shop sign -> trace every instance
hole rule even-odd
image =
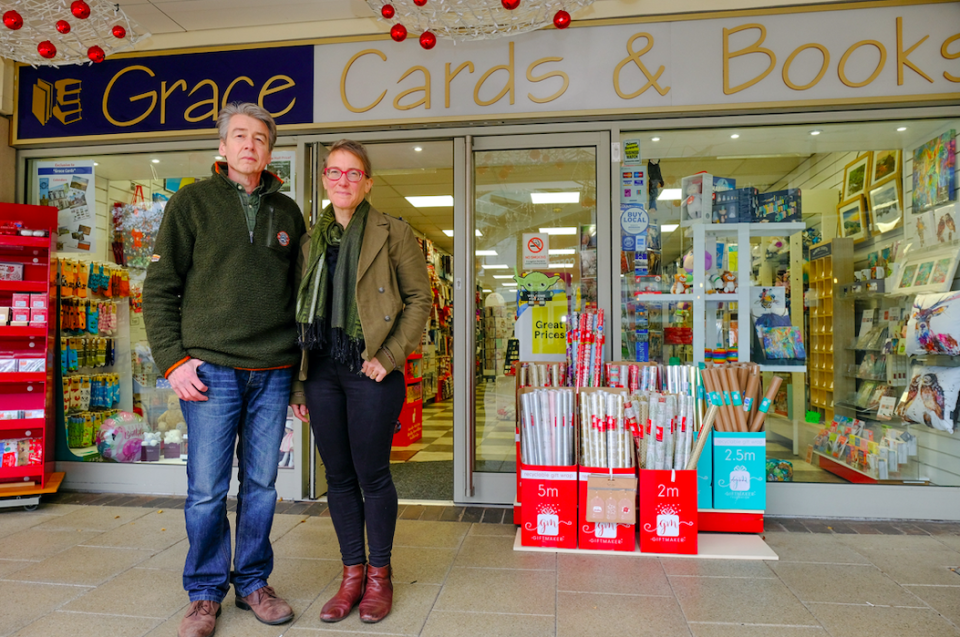
[[[209,131],[215,127],[219,109],[231,101],[256,102],[273,115],[279,125],[309,123],[314,119],[313,46],[298,46],[146,57],[112,57],[97,65],[50,67],[20,66],[17,102],[17,141],[144,133],[173,133],[194,130]]]

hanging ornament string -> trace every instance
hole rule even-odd
[[[457,41],[490,39],[521,34],[552,25],[558,29],[567,28],[571,22],[571,13],[592,5],[593,0],[366,0],[369,7],[383,20],[392,24],[389,35],[395,40],[402,43],[408,33],[419,34],[420,46],[429,50],[435,46],[438,38]]]
[[[36,66],[57,66],[92,62],[98,63],[111,54],[129,49],[150,35],[128,17],[116,3],[100,0],[15,0],[3,3],[3,23],[0,27],[0,56]]]

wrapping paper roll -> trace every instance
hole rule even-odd
[[[765,417],[772,405],[782,383],[782,378],[778,376],[773,376],[765,395],[758,408],[758,412],[750,428],[750,432],[758,432],[763,429]]]

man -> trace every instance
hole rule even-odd
[[[212,178],[184,187],[168,201],[143,289],[144,320],[154,359],[180,399],[189,434],[190,448],[187,463],[188,491],[185,512],[189,549],[182,578],[191,603],[179,627],[179,637],[206,637],[213,634],[222,601],[233,583],[238,608],[252,610],[259,621],[272,625],[291,621],[294,611],[266,584],[273,567],[273,552],[269,538],[276,502],[275,482],[294,365],[301,359],[295,331],[296,261],[305,225],[297,204],[279,192],[282,182],[266,170],[276,138],[276,127],[270,114],[254,104],[237,103],[226,106],[218,115],[219,151],[226,161],[214,163]],[[226,506],[235,446],[240,484],[236,512],[236,548],[231,571],[231,541]]]

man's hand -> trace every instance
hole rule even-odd
[[[308,410],[306,405],[300,404],[291,404],[291,407],[295,416],[300,420],[304,422],[309,422],[309,415]]]
[[[375,357],[370,361],[365,361],[362,366],[361,370],[363,374],[377,382],[381,382],[388,373],[387,371],[377,359]]]
[[[180,399],[186,401],[207,401],[208,397],[203,394],[208,388],[197,376],[196,370],[203,361],[193,358],[177,367],[168,377],[171,386]]]

